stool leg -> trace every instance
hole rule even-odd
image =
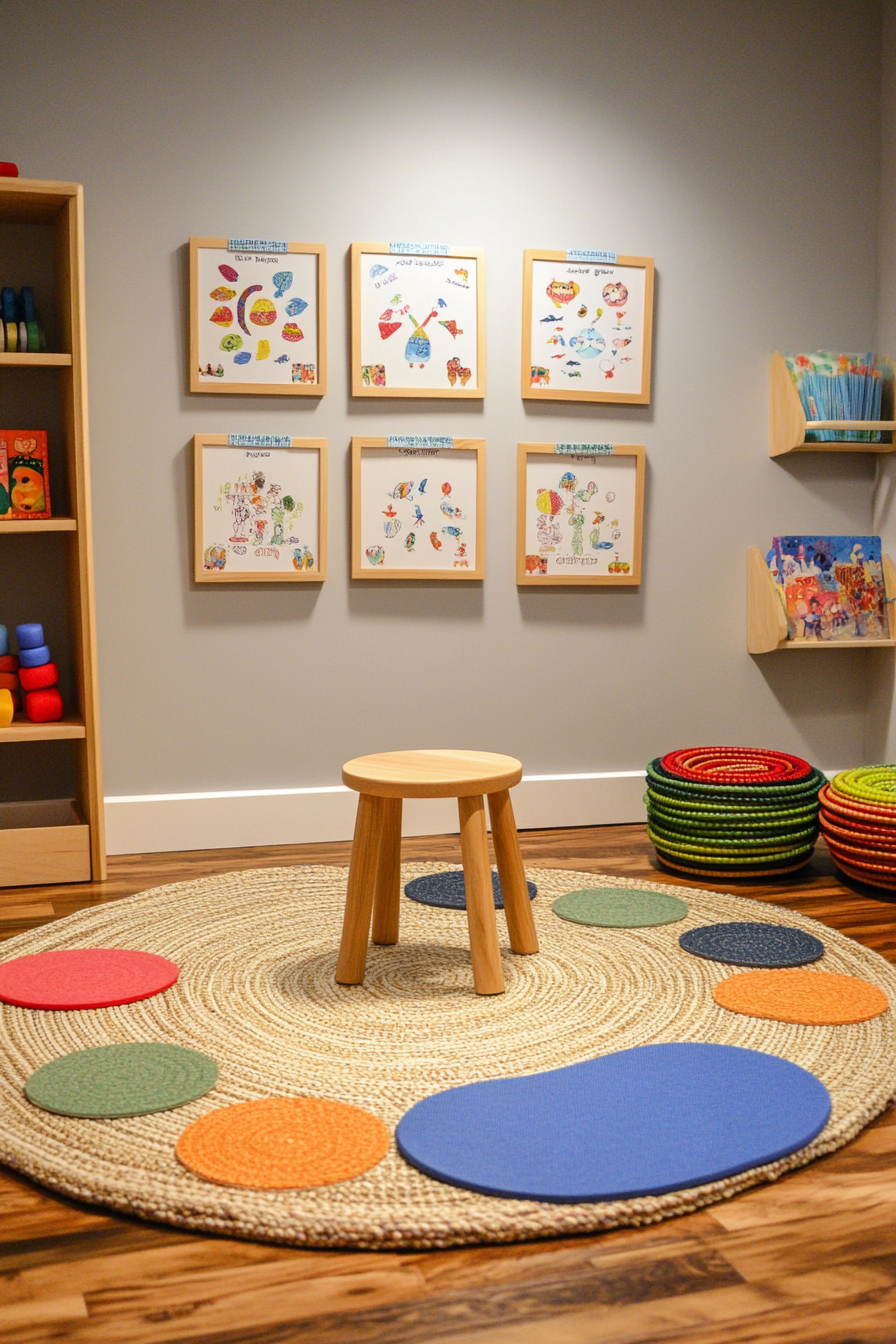
[[[373,908],[373,922],[372,941],[376,944],[396,944],[399,938],[401,835],[402,798],[384,798],[381,834]]]
[[[383,799],[361,793],[359,797],[352,849],[340,951],[335,978],[339,984],[363,984],[377,866]]]
[[[503,790],[488,796],[493,841],[501,886],[511,947],[514,952],[521,954],[538,953],[539,947],[521,856],[518,837],[509,791]]]
[[[484,799],[480,796],[458,798],[458,804],[467,914],[475,990],[479,994],[502,994],[505,988],[498,941],[485,820]]]

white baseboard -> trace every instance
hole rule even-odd
[[[110,797],[105,799],[107,850],[112,855],[341,841],[352,839],[357,795],[341,785],[321,788],[257,790],[228,792]],[[645,771],[525,777],[512,794],[518,828],[529,829],[641,822],[646,818],[643,802]],[[402,829],[405,836],[458,833],[456,802],[449,800],[405,800]]]

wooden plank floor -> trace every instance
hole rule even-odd
[[[896,1341],[896,1110],[889,1110],[849,1147],[777,1182],[698,1213],[651,1227],[557,1241],[423,1253],[382,1253],[302,1251],[183,1233],[57,1198],[21,1177],[0,1168],[0,1340],[26,1344],[60,1341],[81,1344],[271,1344],[275,1341],[332,1344],[576,1344],[664,1340],[665,1344],[885,1344]],[[348,860],[347,844],[116,858],[107,884],[6,890],[0,894],[0,937],[11,936],[82,908],[160,884],[240,868]],[[841,884],[823,849],[804,874],[777,887],[738,882],[737,891],[790,907],[846,932],[896,962],[896,898]],[[524,833],[526,861],[687,885],[686,879],[658,871],[641,825]],[[406,840],[404,857],[460,860],[456,836]]]

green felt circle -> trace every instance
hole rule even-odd
[[[552,905],[553,912],[561,918],[576,923],[612,928],[633,928],[660,925],[679,921],[687,915],[688,907],[685,901],[668,895],[644,890],[612,888],[597,888],[569,892],[558,898]]]
[[[25,1087],[26,1098],[41,1108],[59,1114],[84,1118],[117,1118],[154,1113],[179,1107],[207,1093],[217,1082],[219,1068],[210,1057],[199,1052],[169,1044],[147,1042],[118,1044],[81,1050],[52,1061],[32,1074]]]

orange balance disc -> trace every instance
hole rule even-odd
[[[888,1008],[888,997],[875,985],[855,977],[825,972],[783,969],[751,971],[734,975],[718,983],[713,990],[713,998],[722,1007],[738,1013],[785,1022],[810,1025],[830,1025],[862,1022],[878,1016]]]
[[[303,1189],[339,1183],[369,1170],[384,1158],[390,1146],[390,1131],[376,1116],[351,1105],[318,1098],[271,1098],[223,1107],[200,1118],[182,1133],[176,1147],[177,1158],[193,1173],[216,1183],[262,1189]]]

